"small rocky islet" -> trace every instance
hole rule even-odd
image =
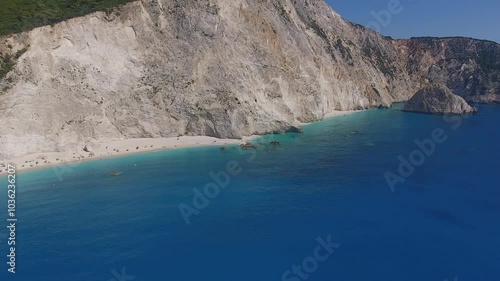
[[[477,109],[471,106],[461,97],[453,93],[446,85],[440,84],[430,84],[421,88],[404,106],[403,111],[412,112],[432,114],[452,115],[469,114],[477,114]]]

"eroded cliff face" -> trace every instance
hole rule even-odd
[[[438,83],[446,85],[453,91],[453,93],[462,97],[468,102],[483,103],[496,103],[500,102],[500,45],[494,42],[467,38],[413,38],[409,40],[397,40],[408,55],[407,69],[410,75],[414,79],[426,79],[431,83]]]
[[[3,54],[12,54],[13,70],[0,80],[0,160],[35,152],[69,150],[92,140],[100,141],[129,138],[164,137],[183,135],[204,135],[229,138],[287,130],[290,126],[322,119],[325,114],[334,110],[363,109],[406,100],[429,80],[439,80],[470,101],[498,101],[499,45],[466,39],[463,44],[484,45],[484,56],[474,57],[477,49],[455,53],[453,40],[447,43],[439,40],[430,47],[416,39],[399,41],[381,36],[372,31],[344,20],[321,0],[151,0],[128,3],[110,14],[101,12],[1,39],[0,50]],[[490,61],[490,51],[497,56]],[[28,51],[19,53],[25,47]]]

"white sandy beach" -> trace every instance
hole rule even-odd
[[[359,112],[365,111],[367,110],[350,110],[342,111],[338,110],[340,111],[333,111],[325,114],[323,118],[323,120],[335,117],[344,116]],[[301,123],[301,125],[307,125],[312,123]]]
[[[16,167],[16,171],[22,171],[59,165],[93,160],[97,160],[137,153],[193,147],[234,145],[239,145],[255,139],[260,136],[250,136],[239,139],[221,139],[204,136],[180,136],[182,137],[133,139],[111,141],[101,143],[88,148],[88,152],[84,150],[83,146],[77,150],[62,152],[48,152],[31,154],[8,160],[0,161],[0,175],[6,174],[7,165],[12,165]],[[350,111],[336,111],[326,114],[324,119],[339,116],[343,116],[362,111],[360,110],[354,110]],[[301,124],[306,125],[307,123]]]
[[[88,152],[83,150],[84,146],[77,150],[62,152],[51,152],[31,154],[5,161],[0,161],[0,175],[5,174],[7,165],[12,165],[16,167],[16,171],[47,167],[69,163],[101,159],[131,154],[148,152],[160,150],[166,150],[191,147],[213,146],[238,145],[251,140],[257,136],[246,137],[242,139],[221,139],[203,136],[181,136],[183,137],[161,138],[137,139],[132,139],[104,142],[99,144],[94,147],[88,147]]]
[[[360,112],[365,111],[367,110],[349,110],[347,111],[335,111],[325,114],[324,119],[333,118],[331,117],[345,116],[350,114]]]

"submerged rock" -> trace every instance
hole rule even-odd
[[[244,143],[246,144],[241,144],[240,147],[244,150],[250,150],[258,148],[254,145],[250,143]]]
[[[120,173],[122,172],[116,171],[109,174],[111,176],[117,177],[115,176],[119,176],[122,174]]]
[[[431,84],[420,89],[404,106],[403,111],[424,113],[433,114],[472,114],[477,113],[477,109],[472,107],[461,97],[453,94],[449,88],[441,84]]]

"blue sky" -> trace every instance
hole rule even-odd
[[[396,38],[406,38],[420,36],[463,36],[496,41],[500,43],[500,0],[494,0],[389,0],[325,0],[330,6],[344,18],[365,26],[369,25],[374,29],[380,28],[381,33]],[[392,9],[387,8],[392,3]],[[390,22],[388,18],[388,12],[390,16]]]

